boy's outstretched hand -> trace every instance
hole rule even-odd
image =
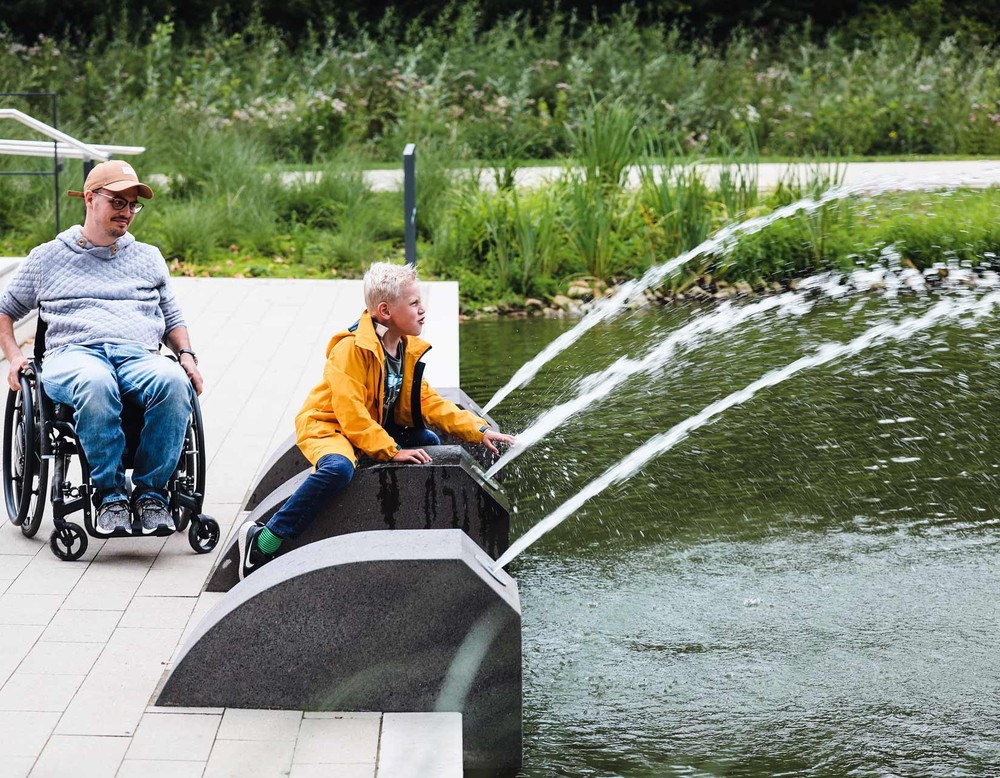
[[[393,462],[422,464],[431,462],[431,457],[422,449],[401,449],[396,455],[391,458]]]
[[[491,452],[495,454],[500,453],[496,443],[502,443],[509,446],[516,442],[514,436],[501,433],[491,429],[487,429],[483,435],[482,444]]]

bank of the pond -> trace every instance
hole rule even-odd
[[[430,233],[419,246],[421,272],[426,278],[459,280],[465,316],[573,316],[583,314],[594,300],[614,292],[616,286],[688,251],[690,259],[632,305],[657,304],[679,299],[764,294],[790,288],[799,278],[824,270],[849,271],[860,265],[897,264],[923,271],[944,265],[991,268],[1000,256],[1000,189],[992,188],[831,196],[832,181],[819,177],[804,183],[783,183],[769,193],[737,196],[730,192],[709,189],[687,168],[672,179],[643,179],[638,187],[601,187],[570,177],[536,190],[486,190],[459,182],[449,193]],[[283,253],[270,256],[246,252],[235,242],[227,251],[172,259],[173,272],[190,276],[357,277],[371,259],[401,257],[402,247],[397,238],[383,238],[380,251],[361,251],[363,225],[391,221],[390,206],[398,212],[398,200],[368,190],[353,206],[353,216],[324,231],[332,253],[326,254],[316,247],[289,245]],[[171,231],[155,224],[145,238],[170,247]],[[740,231],[743,225],[764,221],[781,208],[788,213],[759,229]],[[719,231],[737,226],[735,237],[720,247],[712,239]],[[159,225],[174,224],[168,205]],[[349,261],[343,255],[352,245],[358,250]],[[824,196],[830,199],[817,207],[812,204]]]
[[[1000,188],[867,192],[899,184],[882,177],[849,187],[846,166],[801,163],[765,186],[757,158],[735,155],[713,162],[666,155],[637,159],[631,154],[611,154],[581,129],[578,156],[562,165],[562,175],[541,186],[516,186],[518,169],[513,165],[463,171],[422,160],[417,206],[418,252],[423,277],[459,281],[465,315],[577,316],[590,300],[681,255],[690,255],[654,292],[661,301],[682,296],[747,294],[786,288],[791,280],[823,270],[897,261],[923,270],[938,264],[991,265],[1000,253]],[[355,158],[343,157],[311,175],[291,176],[273,170],[259,147],[209,135],[199,144],[199,163],[161,177],[156,196],[131,227],[139,239],[158,245],[177,276],[357,278],[373,260],[403,258],[403,210],[399,191],[376,191]],[[40,219],[42,193],[32,200],[22,191],[2,205],[13,212],[21,205],[32,218],[14,219],[0,234],[0,254],[17,255],[52,237],[52,213]],[[590,114],[592,131],[623,118],[607,106]],[[80,202],[65,198],[62,224],[79,221]],[[720,246],[713,236],[735,228],[735,237]],[[743,228],[762,220],[770,222],[758,231]]]

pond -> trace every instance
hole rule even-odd
[[[509,569],[519,583],[523,611],[525,776],[983,775],[1000,763],[998,640],[1000,633],[1000,554],[997,497],[1000,478],[1000,324],[991,316],[946,322],[801,372],[716,416],[623,481],[601,492],[515,560]],[[512,535],[520,536],[645,441],[828,342],[846,343],[875,325],[925,313],[941,299],[975,294],[957,285],[924,293],[820,295],[798,316],[762,316],[677,353],[663,368],[636,376],[546,436],[501,471],[505,489],[516,511]],[[638,359],[693,320],[713,312],[713,303],[637,311],[598,325],[490,412],[504,431],[522,431],[548,409],[578,395],[583,379],[625,355]],[[523,364],[575,322],[535,319],[467,322],[461,328],[462,387],[482,405]]]

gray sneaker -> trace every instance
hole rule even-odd
[[[131,532],[131,514],[128,501],[119,499],[103,504],[98,511],[96,522],[98,532],[109,535],[120,529]]]
[[[159,500],[151,497],[143,497],[137,501],[135,509],[136,515],[140,522],[142,534],[152,534],[162,529],[171,531],[175,529],[174,523],[169,511]]]

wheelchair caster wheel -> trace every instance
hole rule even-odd
[[[62,529],[54,529],[50,537],[50,547],[55,556],[64,561],[74,561],[80,558],[85,552],[88,546],[88,539],[86,533],[77,525],[73,523],[66,523]]]
[[[209,517],[200,517],[192,519],[188,531],[189,544],[196,553],[203,554],[212,551],[218,543],[220,538],[220,527],[217,521]]]

